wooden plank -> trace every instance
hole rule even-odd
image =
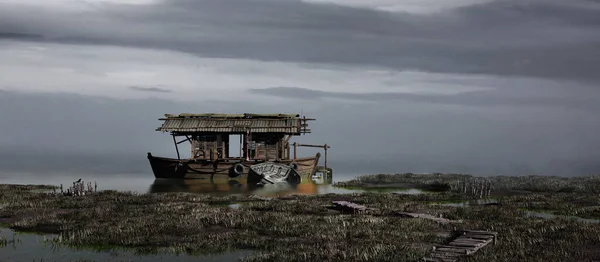
[[[425,258],[424,261],[439,262],[455,262],[458,260],[455,258]]]
[[[452,242],[447,245],[449,245],[455,247],[471,248],[475,248],[480,246],[478,244],[464,243],[456,242]]]
[[[485,238],[481,237],[477,238],[474,238],[470,236],[461,236],[456,239],[457,240],[463,240],[480,241],[485,241],[489,239],[491,238]]]
[[[495,236],[499,233],[495,232],[485,231],[472,230],[468,230],[466,231],[462,231],[465,233],[472,233],[486,235],[491,235]]]
[[[460,247],[445,245],[441,245],[443,246],[436,246],[434,247],[434,251],[443,250],[454,250],[462,252],[462,249],[464,249]]]
[[[468,244],[454,243],[450,243],[449,245],[456,247],[474,248],[476,248],[480,246],[478,245],[472,244]]]
[[[452,248],[454,249],[445,248],[443,249],[438,249],[434,252],[446,253],[451,254],[464,255],[466,253],[465,249],[458,249]]]
[[[457,259],[466,254],[462,253],[464,254],[452,253],[434,253],[429,257],[434,258],[452,259]]]
[[[427,262],[454,262],[458,260],[445,260],[437,258],[424,258],[424,261]]]
[[[456,242],[461,243],[471,243],[480,244],[488,242],[485,240],[480,240],[466,239],[457,239],[451,242],[458,243]]]
[[[332,202],[335,208],[341,211],[346,212],[359,213],[367,210],[367,207],[362,205],[358,205],[358,204],[346,201],[334,201]]]
[[[496,239],[497,232],[479,231],[463,231],[462,234],[446,245],[435,245],[432,253],[429,258],[425,259],[425,261],[457,261],[462,256],[467,256],[472,254],[484,247]]]
[[[462,237],[473,237],[486,238],[490,238],[490,239],[496,236],[492,235],[488,235],[480,234],[464,234],[466,235],[462,235]]]
[[[456,249],[460,249],[460,247],[453,246],[447,245],[436,245],[436,250],[440,248],[447,248]]]
[[[458,260],[456,259],[451,259],[435,258],[424,258],[424,261],[433,262],[455,262]]]
[[[297,146],[302,147],[306,147],[321,148],[330,148],[330,146],[326,145],[318,145],[302,144],[297,144]]]
[[[395,214],[401,217],[406,218],[417,218],[430,220],[442,223],[446,223],[457,222],[459,221],[454,221],[449,219],[437,217],[427,214],[419,213],[399,212],[395,212]]]
[[[490,241],[494,239],[494,237],[489,237],[473,236],[468,236],[467,238],[480,240],[485,241]]]
[[[440,251],[438,252],[453,253],[463,255],[465,254],[465,249],[461,249],[453,248],[452,249],[448,248],[439,248],[441,249],[436,249],[435,253],[436,252]]]
[[[485,244],[486,243],[477,242],[473,242],[457,241],[453,241],[453,242],[449,244],[454,245],[459,245],[476,246],[481,246]]]
[[[465,255],[466,254],[450,253],[433,253],[433,254],[429,256],[432,258],[440,258],[451,259],[455,259],[460,258],[460,257]]]
[[[483,243],[489,241],[486,239],[480,239],[464,238],[460,238],[455,240],[452,242],[459,241],[466,242]]]

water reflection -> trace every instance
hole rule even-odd
[[[176,179],[155,179],[149,189],[149,193],[172,192],[205,193],[216,195],[228,195],[251,194],[266,196],[281,196],[293,194],[298,194],[311,195],[346,191],[334,187],[329,183],[323,183],[320,181],[305,181],[299,184],[280,183],[261,186],[255,186],[247,184],[245,179],[220,180],[200,179],[188,179],[184,180]]]
[[[525,210],[526,215],[530,217],[534,217],[547,219],[562,218],[576,220],[581,222],[594,223],[600,223],[600,219],[591,219],[583,218],[575,216],[559,215],[555,215],[550,213],[544,212],[537,212],[535,211]]]
[[[132,252],[122,250],[98,252],[89,250],[74,249],[62,246],[52,245],[50,241],[45,241],[57,237],[53,235],[21,234],[17,234],[12,230],[4,228],[0,228],[0,260],[3,261],[102,261],[177,261],[213,262],[222,261],[239,261],[239,258],[249,255],[252,251],[238,251],[229,253],[204,256],[177,255],[173,254],[147,255],[138,255]]]
[[[274,197],[294,194],[307,195],[312,195],[333,193],[340,194],[359,193],[372,191],[381,192],[381,190],[357,189],[346,189],[332,186],[331,181],[325,182],[319,179],[303,181],[302,183],[295,185],[284,183],[260,186],[256,186],[248,185],[244,179],[235,179],[229,180],[225,179],[212,181],[209,179],[155,179],[148,191],[151,193],[174,192],[180,192],[210,194],[219,196],[232,195],[251,194]],[[424,192],[417,189],[406,189],[396,188],[386,190],[381,193],[420,194]]]
[[[49,173],[39,174],[17,173],[0,173],[0,183],[5,184],[47,184],[60,186],[62,184],[67,188],[72,182],[81,178],[86,182],[97,182],[98,190],[132,191],[139,193],[179,192],[198,193],[204,193],[217,195],[254,194],[269,196],[296,194],[304,194],[308,195],[333,193],[342,194],[370,192],[410,194],[420,194],[425,192],[418,189],[386,188],[376,188],[362,189],[358,188],[350,189],[338,188],[331,184],[337,181],[344,181],[356,176],[357,174],[339,173],[335,176],[333,181],[317,176],[307,179],[295,187],[287,185],[270,185],[260,188],[249,188],[244,179],[222,180],[211,181],[207,179],[176,180],[168,179],[155,179],[152,174],[121,174],[115,175],[75,173]]]

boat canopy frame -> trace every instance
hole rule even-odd
[[[229,158],[229,149],[224,148],[230,144],[229,137],[224,144],[223,137],[231,135],[240,135],[240,159],[249,159],[251,149],[256,157],[258,150],[254,143],[262,145],[265,156],[268,160],[269,149],[272,157],[275,152],[276,159],[291,159],[290,140],[292,136],[299,136],[312,132],[308,127],[308,121],[317,120],[312,118],[307,118],[298,114],[254,114],[246,113],[244,114],[165,114],[165,118],[158,119],[164,121],[163,125],[155,130],[164,133],[168,132],[172,136],[178,159],[181,160],[181,155],[178,145],[189,141],[192,147],[192,159],[197,158],[196,144],[199,136],[210,136],[219,137],[217,148],[221,145],[221,150],[216,158]],[[294,159],[296,159],[296,143],[294,143]],[[202,156],[206,157],[206,151],[202,147]],[[314,146],[324,148],[326,153],[329,146]],[[186,137],[178,142],[177,137]],[[254,148],[250,149],[251,143]],[[210,154],[214,153],[211,148]],[[212,154],[209,159],[213,159]]]

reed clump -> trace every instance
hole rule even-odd
[[[406,173],[402,174],[374,174],[361,176],[349,181],[336,182],[334,185],[338,187],[361,187],[365,188],[374,187],[393,187],[416,188],[424,190],[437,191],[446,191],[450,190],[450,184],[455,182],[458,180],[470,179],[473,176],[462,174],[444,174],[440,173],[428,174],[421,174]]]

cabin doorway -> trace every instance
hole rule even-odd
[[[243,154],[242,153],[242,135],[229,135],[229,157],[237,158],[241,158]]]

